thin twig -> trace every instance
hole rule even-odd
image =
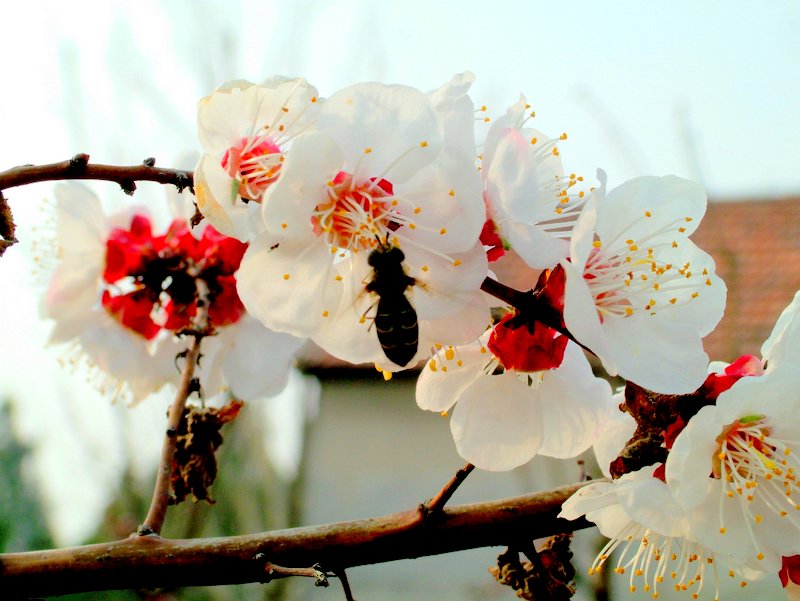
[[[339,579],[341,583],[345,597],[345,601],[356,601],[353,596],[346,573],[345,569],[341,569],[334,572]]]
[[[0,190],[45,181],[89,179],[116,182],[127,194],[132,194],[136,188],[135,181],[150,181],[158,183],[175,185],[179,190],[193,187],[193,171],[155,167],[155,159],[147,158],[140,165],[122,166],[89,163],[89,154],[80,153],[66,161],[43,165],[25,165],[16,167],[0,173]]]
[[[203,539],[165,539],[160,537],[134,536],[118,541],[64,549],[0,554],[0,590],[38,597],[102,590],[148,589],[261,582],[264,578],[264,561],[253,561],[259,552],[277,565],[289,566],[330,565],[340,569],[492,546],[506,546],[512,541],[541,538],[591,526],[584,518],[571,522],[557,518],[563,502],[584,485],[577,484],[515,498],[443,508],[439,518],[409,528],[409,523],[418,513],[417,509],[375,518],[250,535]]]
[[[460,485],[473,470],[475,466],[471,463],[467,463],[460,469],[456,473],[446,485],[429,502],[420,504],[419,508],[420,518],[424,520],[441,512],[445,505],[450,499]]]
[[[268,562],[265,566],[265,572],[267,576],[265,582],[269,582],[272,579],[297,576],[314,578],[315,582],[315,586],[322,587],[329,587],[328,575],[324,572],[317,563],[313,567],[299,568],[294,568],[279,566]]]
[[[139,535],[160,534],[171,498],[170,492],[173,464],[178,441],[177,434],[180,430],[181,421],[184,417],[184,411],[188,397],[194,389],[193,380],[195,367],[200,356],[201,342],[208,324],[207,319],[208,309],[207,305],[208,287],[202,279],[196,279],[198,295],[197,310],[192,323],[193,327],[181,374],[181,378],[175,398],[169,410],[167,427],[162,447],[162,451],[150,507],[145,520],[138,530]]]

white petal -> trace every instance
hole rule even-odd
[[[689,533],[689,525],[683,507],[676,502],[666,484],[652,475],[656,466],[649,466],[635,472],[626,474],[618,480],[617,496],[621,505],[634,521],[665,536],[674,537],[687,537]]]
[[[568,343],[562,364],[556,369],[544,372],[542,382],[536,392],[537,402],[541,404],[542,420],[542,427],[544,438],[539,454],[557,458],[574,457],[590,447],[596,439],[598,433],[609,417],[613,407],[610,386],[605,380],[595,377],[587,360],[577,345]]]
[[[445,253],[463,252],[469,250],[477,241],[485,220],[485,208],[483,200],[483,189],[481,179],[471,160],[442,160],[422,169],[406,182],[395,186],[394,191],[399,202],[398,210],[402,212],[406,206],[414,208],[414,213],[406,215],[415,224],[415,230],[405,227],[397,232],[398,237],[407,239],[418,246],[429,247]]]
[[[280,178],[269,189],[262,204],[262,215],[267,228],[276,235],[287,236],[291,238],[308,236],[312,227],[311,216],[316,206],[328,200],[328,185],[343,168],[344,159],[340,147],[327,135],[316,131],[299,137],[293,142],[292,151],[282,166]]]
[[[612,478],[609,469],[610,465],[618,456],[633,435],[637,427],[635,419],[628,413],[616,410],[612,412],[611,416],[601,430],[593,446],[597,461],[605,477]],[[613,402],[617,405],[625,400],[621,393],[613,397]]]
[[[475,344],[458,347],[454,352],[453,360],[447,360],[442,351],[430,359],[420,373],[416,386],[416,400],[419,407],[426,410],[440,412],[447,411],[458,399],[463,391],[481,376],[484,366],[490,357],[487,353],[480,353],[481,344]],[[462,361],[460,366],[457,361]]]
[[[450,81],[429,94],[432,104],[442,120],[444,131],[444,152],[456,159],[474,165],[475,149],[476,148],[474,130],[475,117],[474,104],[468,95],[469,88],[475,80],[475,76],[470,72],[464,72],[453,76]]]
[[[471,295],[470,300],[459,310],[451,315],[441,319],[420,321],[420,345],[426,348],[434,344],[453,345],[463,345],[478,339],[486,330],[490,326],[491,316],[484,294],[480,292],[476,292]]]
[[[608,193],[604,201],[599,207],[596,230],[604,244],[616,239],[631,239],[638,240],[650,236],[656,231],[668,227],[670,231],[659,234],[659,237],[669,237],[677,235],[679,227],[685,228],[684,236],[690,235],[696,228],[705,213],[707,202],[704,190],[699,184],[673,176],[658,177],[646,176],[627,181]],[[645,217],[645,211],[650,211],[651,217]]]
[[[445,256],[431,253],[419,248],[407,245],[403,247],[405,258],[404,264],[410,275],[419,283],[409,289],[408,293],[412,303],[421,319],[441,319],[454,314],[468,303],[474,301],[474,297],[488,273],[488,263],[481,244],[477,241],[469,251]]]
[[[351,86],[336,93],[325,102],[319,114],[318,128],[332,136],[343,150],[348,160],[359,161],[358,177],[382,177],[397,185],[405,181],[434,160],[441,150],[443,131],[442,123],[428,97],[418,90],[406,86],[396,85],[389,86],[375,83],[363,83]]]
[[[593,351],[601,360],[606,371],[611,375],[617,375],[617,367],[615,359],[612,355],[599,319],[594,299],[583,277],[582,268],[576,266],[571,262],[566,260],[561,262],[566,274],[564,309],[564,318],[565,324],[570,333],[581,343]]]
[[[609,316],[602,326],[609,355],[619,375],[647,389],[666,394],[686,394],[694,391],[702,384],[707,375],[708,355],[704,352],[701,339],[691,325],[664,319],[657,319],[649,315],[639,313],[626,317]],[[605,366],[607,357],[603,356]],[[579,340],[584,340],[576,334]]]
[[[303,339],[269,330],[249,316],[244,316],[240,321],[221,332],[219,337],[224,349],[222,368],[225,379],[236,397],[244,399],[255,399],[276,394],[284,388],[288,379],[288,374],[295,352],[305,343]]]
[[[541,445],[542,439],[540,404],[532,402],[529,387],[509,373],[498,376],[484,376],[479,378],[463,392],[453,412],[451,429],[459,454],[479,468],[491,471],[506,471],[526,463],[535,456]]]
[[[764,360],[768,362],[768,369],[772,370],[779,365],[786,362],[798,363],[798,352],[800,352],[800,319],[797,315],[800,311],[800,292],[797,292],[792,301],[783,311],[777,321],[770,335],[761,348],[761,354]]]
[[[257,203],[244,203],[239,196],[239,184],[225,172],[217,158],[205,153],[201,158],[195,170],[195,190],[198,209],[208,220],[214,228],[227,236],[236,238],[242,241],[247,241],[253,232],[264,228],[256,222],[260,220]]]
[[[64,252],[72,257],[81,257],[80,261],[90,261],[98,265],[105,260],[105,244],[110,228],[97,196],[83,185],[76,183],[63,184],[56,185],[55,192],[57,203],[57,234],[59,245]]]
[[[328,245],[315,237],[296,240],[281,239],[265,234],[251,243],[244,255],[237,276],[237,291],[247,310],[271,329],[299,336],[310,336],[324,323],[326,310],[329,316],[338,307],[343,290],[343,283],[337,279]]]
[[[722,429],[715,416],[715,406],[706,406],[690,419],[683,431],[678,435],[668,456],[665,468],[666,480],[674,496],[685,508],[690,509],[702,504],[707,493],[707,486],[712,470],[712,458],[719,451],[716,437],[721,433]]]

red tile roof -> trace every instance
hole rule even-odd
[[[726,312],[717,329],[705,339],[705,347],[712,360],[731,361],[743,354],[754,354],[760,357],[760,348],[784,307],[789,303],[800,286],[800,197],[777,200],[753,200],[709,203],[707,214],[691,239],[714,258],[718,273],[728,286],[728,298]]]

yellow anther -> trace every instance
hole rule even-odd
[[[532,137],[530,141],[531,144],[533,145],[537,144],[538,140],[538,138],[534,137]]]
[[[368,154],[372,153],[372,150],[374,150],[370,147],[366,147],[364,150],[364,154]]]
[[[645,211],[645,216],[648,218],[652,217],[652,213],[649,211]]]
[[[421,141],[420,143],[420,147],[425,148],[428,146],[428,142],[426,141]]]
[[[286,280],[290,279],[290,274],[286,273],[287,274],[283,274],[283,279]]]
[[[448,194],[450,195],[448,196],[454,197],[455,195],[455,190],[451,189]]]
[[[322,315],[325,319],[326,318],[329,316],[329,312],[326,310],[325,309],[322,313]]]
[[[593,247],[596,248],[601,248],[602,246],[602,244],[600,240],[595,240],[593,243]]]
[[[453,266],[460,266],[462,262],[460,262],[462,261],[457,259],[453,261]]]
[[[449,360],[453,360],[455,356],[455,352],[453,347],[451,346],[445,350],[445,357]]]
[[[440,235],[445,235],[447,233],[447,229],[443,227],[443,228],[440,229]]]
[[[282,223],[281,226],[282,229],[286,229],[288,226],[288,224],[286,223]]]

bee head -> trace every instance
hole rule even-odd
[[[379,269],[387,265],[398,265],[402,263],[405,258],[404,254],[398,247],[387,245],[381,245],[374,249],[370,254],[368,258],[368,264],[375,269]]]

